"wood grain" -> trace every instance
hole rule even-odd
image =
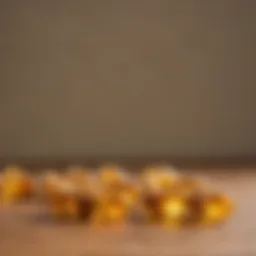
[[[97,256],[109,255],[113,256],[144,255],[201,256],[243,256],[256,255],[256,222],[254,217],[256,213],[256,173],[251,171],[255,169],[240,169],[240,172],[226,172],[222,170],[205,174],[221,189],[223,189],[232,196],[236,204],[236,210],[232,218],[223,226],[210,229],[172,230],[156,227],[128,225],[124,227],[108,228],[94,228],[86,226],[86,224],[60,224],[53,221],[40,215],[42,211],[38,205],[25,205],[12,207],[12,208],[0,209],[0,255],[7,256],[19,255],[24,256]]]

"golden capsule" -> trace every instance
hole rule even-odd
[[[111,224],[124,223],[127,219],[129,215],[133,205],[136,199],[137,192],[130,179],[126,174],[122,168],[117,165],[113,164],[106,164],[101,167],[98,174],[99,184],[98,188],[100,192],[98,196],[97,206],[95,211],[92,217],[92,224]]]
[[[147,194],[143,196],[142,203],[144,207],[144,212],[148,221],[156,223],[161,222],[163,214],[162,211],[163,199],[163,195],[154,193],[147,193]]]
[[[31,177],[24,172],[23,169],[18,166],[7,166],[4,170],[3,174],[2,183],[2,202],[5,204],[11,203],[28,198],[32,196],[34,192],[34,185],[32,177]]]
[[[206,195],[205,201],[204,203],[203,210],[202,223],[205,224],[215,224],[224,222],[231,215],[233,210],[233,206],[232,202],[226,195],[222,194],[219,194],[215,193],[217,194],[212,194]]]
[[[131,207],[134,206],[138,199],[139,193],[138,188],[132,186],[126,185],[128,186],[124,186],[120,192],[120,196],[122,201],[127,207]]]
[[[59,219],[77,219],[78,217],[78,204],[76,199],[71,196],[63,195],[59,195],[49,200],[49,205],[51,214]]]
[[[105,185],[100,196],[99,195],[97,206],[92,218],[92,222],[96,224],[112,224],[125,223],[130,216],[134,206],[137,199],[138,193],[137,188],[131,183],[127,181],[121,182],[109,185],[109,184]]]
[[[233,208],[232,202],[228,197],[223,194],[213,193],[209,193],[206,192],[202,193],[197,193],[187,198],[187,204],[189,209],[189,213],[188,218],[186,224],[202,225],[213,225],[218,224],[223,222],[231,215]]]
[[[172,167],[166,166],[153,166],[145,169],[142,175],[142,183],[149,189],[166,190],[171,188],[176,183],[179,178],[179,176],[177,172]]]
[[[93,190],[92,189],[93,187],[88,176],[85,179],[84,172],[78,180],[76,175],[73,176],[74,172],[71,177],[67,175],[51,176],[50,175],[51,179],[48,179],[48,185],[49,195],[47,199],[49,206],[51,214],[58,218],[76,220],[89,220],[95,207],[96,202],[96,198]]]
[[[112,195],[110,196],[105,196],[101,198],[100,202],[98,202],[97,206],[94,213],[93,212],[92,220],[92,224],[104,224],[102,225],[109,224],[123,224],[127,220],[129,213],[128,208],[123,202],[120,197]]]
[[[96,204],[94,199],[90,197],[86,198],[87,197],[80,197],[68,195],[62,195],[62,196],[51,198],[50,203],[49,205],[51,214],[56,217],[60,219],[82,220],[86,221],[90,220],[91,217],[95,208]]]
[[[202,183],[197,179],[193,177],[184,175],[179,177],[169,190],[173,192],[177,193],[183,196],[184,197],[189,197],[196,194],[202,194],[205,189]]]
[[[165,193],[167,194],[149,194],[145,197],[144,201],[146,213],[150,222],[177,227],[182,225],[188,213],[188,209],[186,203],[184,199],[181,195],[169,193]]]
[[[103,184],[104,185],[112,185],[124,180],[126,175],[125,176],[124,170],[117,165],[115,164],[106,164],[99,168],[99,179]]]
[[[97,204],[98,197],[101,191],[100,191],[97,183],[94,176],[89,174],[87,174],[85,178],[80,180],[80,182],[74,182],[75,188],[75,196],[77,200],[78,204],[78,214],[79,219],[89,221],[91,218]]]
[[[54,170],[49,170],[44,175],[42,179],[41,187],[42,197],[47,200],[55,196],[55,195],[59,195],[60,191],[59,192],[59,187],[63,177]]]
[[[65,174],[66,178],[72,181],[77,182],[84,182],[88,176],[90,172],[89,169],[79,166],[73,166],[68,168]]]
[[[96,198],[91,195],[83,195],[85,196],[81,196],[77,197],[78,211],[78,219],[88,221],[90,221],[95,210],[97,203],[97,202]]]
[[[185,218],[186,218],[188,213],[188,209],[185,201],[183,197],[182,199],[182,196],[176,195],[170,195],[166,197],[162,205],[163,217],[163,223],[175,226],[181,226],[184,222]]]
[[[205,201],[205,195],[204,193],[200,193],[194,192],[196,193],[192,193],[186,194],[186,203],[188,210],[188,214],[186,219],[184,220],[184,224],[187,225],[197,225],[201,223],[203,218]]]
[[[62,177],[58,177],[58,179],[54,180],[50,179],[51,183],[49,184],[48,182],[48,189],[51,189],[47,192],[49,193],[47,199],[46,197],[49,207],[50,213],[54,216],[58,218],[75,219],[77,219],[79,214],[78,210],[78,201],[76,197],[75,196],[75,188],[72,183]]]

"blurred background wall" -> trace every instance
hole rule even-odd
[[[256,1],[252,0],[182,0],[125,0],[121,1],[103,0],[22,0],[0,0],[0,118],[0,157],[27,156],[84,156],[110,155],[129,156],[164,155],[187,156],[216,156],[251,155],[256,153],[256,99]]]

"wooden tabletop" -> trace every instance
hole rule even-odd
[[[227,223],[222,226],[209,229],[171,230],[159,227],[145,226],[138,226],[128,225],[124,227],[108,228],[94,228],[86,226],[86,224],[62,224],[54,222],[48,218],[41,217],[40,213],[42,212],[37,205],[22,205],[4,209],[0,209],[0,255],[7,256],[96,256],[103,256],[107,255],[116,256],[156,255],[183,256],[256,256],[256,172],[251,169],[241,169],[237,172],[221,170],[215,172],[205,173],[219,188],[231,195],[236,203],[236,210],[233,216]]]

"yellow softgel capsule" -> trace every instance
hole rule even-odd
[[[178,227],[184,225],[190,214],[189,210],[189,206],[186,199],[197,191],[200,191],[200,184],[195,178],[188,176],[182,175],[176,172],[175,169],[166,167],[157,168],[150,169],[144,174],[144,178],[147,182],[144,182],[143,195],[142,203],[144,206],[144,212],[149,222],[153,222],[170,226]]]
[[[182,225],[188,213],[188,210],[186,202],[182,196],[178,194],[174,193],[165,193],[149,193],[144,197],[143,202],[145,209],[145,214],[148,221],[153,223],[170,226],[178,227]]]
[[[86,171],[80,178],[79,180],[73,180],[73,184],[75,185],[75,196],[77,200],[78,204],[78,218],[82,220],[88,221],[90,220],[95,209],[98,197],[100,193],[100,188],[95,176],[91,173]]]
[[[41,182],[40,191],[43,198],[47,200],[48,199],[54,197],[55,195],[59,195],[60,191],[60,187],[59,189],[60,184],[62,181],[62,175],[56,172],[56,170],[45,170],[45,175],[44,173],[42,178],[41,176]]]
[[[72,183],[68,182],[68,181],[61,177],[59,177],[59,179],[54,181],[50,188],[51,188],[50,193],[47,199],[47,201],[49,205],[50,213],[54,216],[58,218],[62,218],[77,219],[78,217],[78,204],[77,200],[74,195],[75,189]]]
[[[125,223],[131,215],[134,206],[138,197],[138,190],[135,184],[131,180],[127,179],[128,180],[121,180],[113,182],[115,183],[110,182],[102,183],[102,189],[97,202],[97,206],[92,218],[92,223],[97,224],[118,224]]]
[[[128,216],[128,211],[126,206],[119,197],[112,196],[110,197],[105,197],[101,199],[101,202],[98,202],[97,206],[94,213],[93,212],[92,220],[92,224],[98,224],[102,225],[109,224],[120,224],[124,223]]]
[[[186,218],[188,213],[188,209],[185,201],[183,197],[179,195],[167,195],[164,199],[162,206],[163,218],[163,223],[168,225],[179,226],[183,225],[185,218]]]
[[[90,170],[82,166],[71,166],[69,167],[68,167],[65,173],[65,176],[69,179],[75,182],[79,181],[79,180],[83,179],[87,176],[90,171]]]
[[[95,211],[93,214],[92,219],[92,224],[107,225],[118,224],[125,224],[128,220],[131,215],[132,209],[133,209],[133,205],[131,201],[130,200],[126,201],[123,197],[122,193],[120,190],[120,194],[110,194],[110,192],[107,194],[101,197],[97,204]]]
[[[95,188],[92,186],[96,186],[95,179],[94,175],[92,174],[91,170],[88,169],[83,167],[75,166],[77,167],[70,167],[66,173],[65,174],[65,179],[66,179],[74,185],[77,191],[80,191],[81,193],[85,193],[89,191],[90,190],[91,191]]]
[[[173,167],[169,166],[150,166],[152,167],[148,167],[143,171],[142,178],[142,183],[150,189],[155,188],[153,189],[164,190],[169,189],[176,183],[180,176],[177,171]]]
[[[49,205],[51,214],[56,217],[61,219],[80,220],[89,220],[95,207],[96,201],[96,195],[93,190],[93,180],[89,178],[88,174],[83,173],[82,175],[80,172],[78,180],[76,175],[71,177],[64,174],[59,176],[57,180],[54,180],[54,183],[51,184],[50,196],[48,198]]]
[[[229,197],[227,195],[219,193],[214,193],[216,194],[210,194],[205,196],[204,204],[203,206],[202,223],[205,224],[216,224],[224,222],[228,218],[230,217],[233,211],[233,203]]]
[[[187,204],[189,211],[188,219],[186,223],[189,224],[204,226],[209,226],[218,224],[223,222],[229,218],[233,211],[233,204],[230,198],[228,198],[225,194],[217,193],[209,193],[205,191],[200,193],[196,193],[192,195],[187,198]]]
[[[204,209],[205,199],[205,194],[200,192],[199,194],[198,192],[192,193],[191,192],[188,194],[186,194],[186,204],[188,208],[188,213],[187,217],[184,222],[185,225],[197,225],[201,223],[202,221]]]
[[[88,195],[84,195],[77,197],[78,209],[78,219],[88,221],[92,220],[91,219],[93,214],[96,207],[96,203],[97,203],[96,199],[93,195],[87,194]]]
[[[77,219],[78,217],[78,205],[77,201],[74,197],[66,195],[63,194],[50,199],[49,205],[51,214],[59,219]]]
[[[5,205],[5,203],[10,203],[14,202],[31,197],[33,195],[34,191],[34,185],[32,177],[31,177],[27,174],[25,172],[21,167],[14,165],[10,166],[8,166],[3,170],[2,185],[2,201]]]
[[[171,188],[172,191],[176,191],[177,193],[181,194],[185,197],[186,196],[188,197],[193,195],[203,193],[203,192],[205,189],[205,184],[202,183],[201,180],[200,180],[195,177],[190,176],[186,175],[180,175],[179,179],[176,180],[176,181]]]
[[[162,215],[163,196],[162,194],[156,193],[151,193],[149,192],[144,195],[142,199],[142,208],[144,211],[144,215],[146,216],[146,220],[155,223],[159,223],[162,219],[163,213]]]
[[[112,185],[124,180],[126,177],[125,171],[119,166],[115,164],[105,164],[99,168],[98,175],[99,180],[105,185]]]

